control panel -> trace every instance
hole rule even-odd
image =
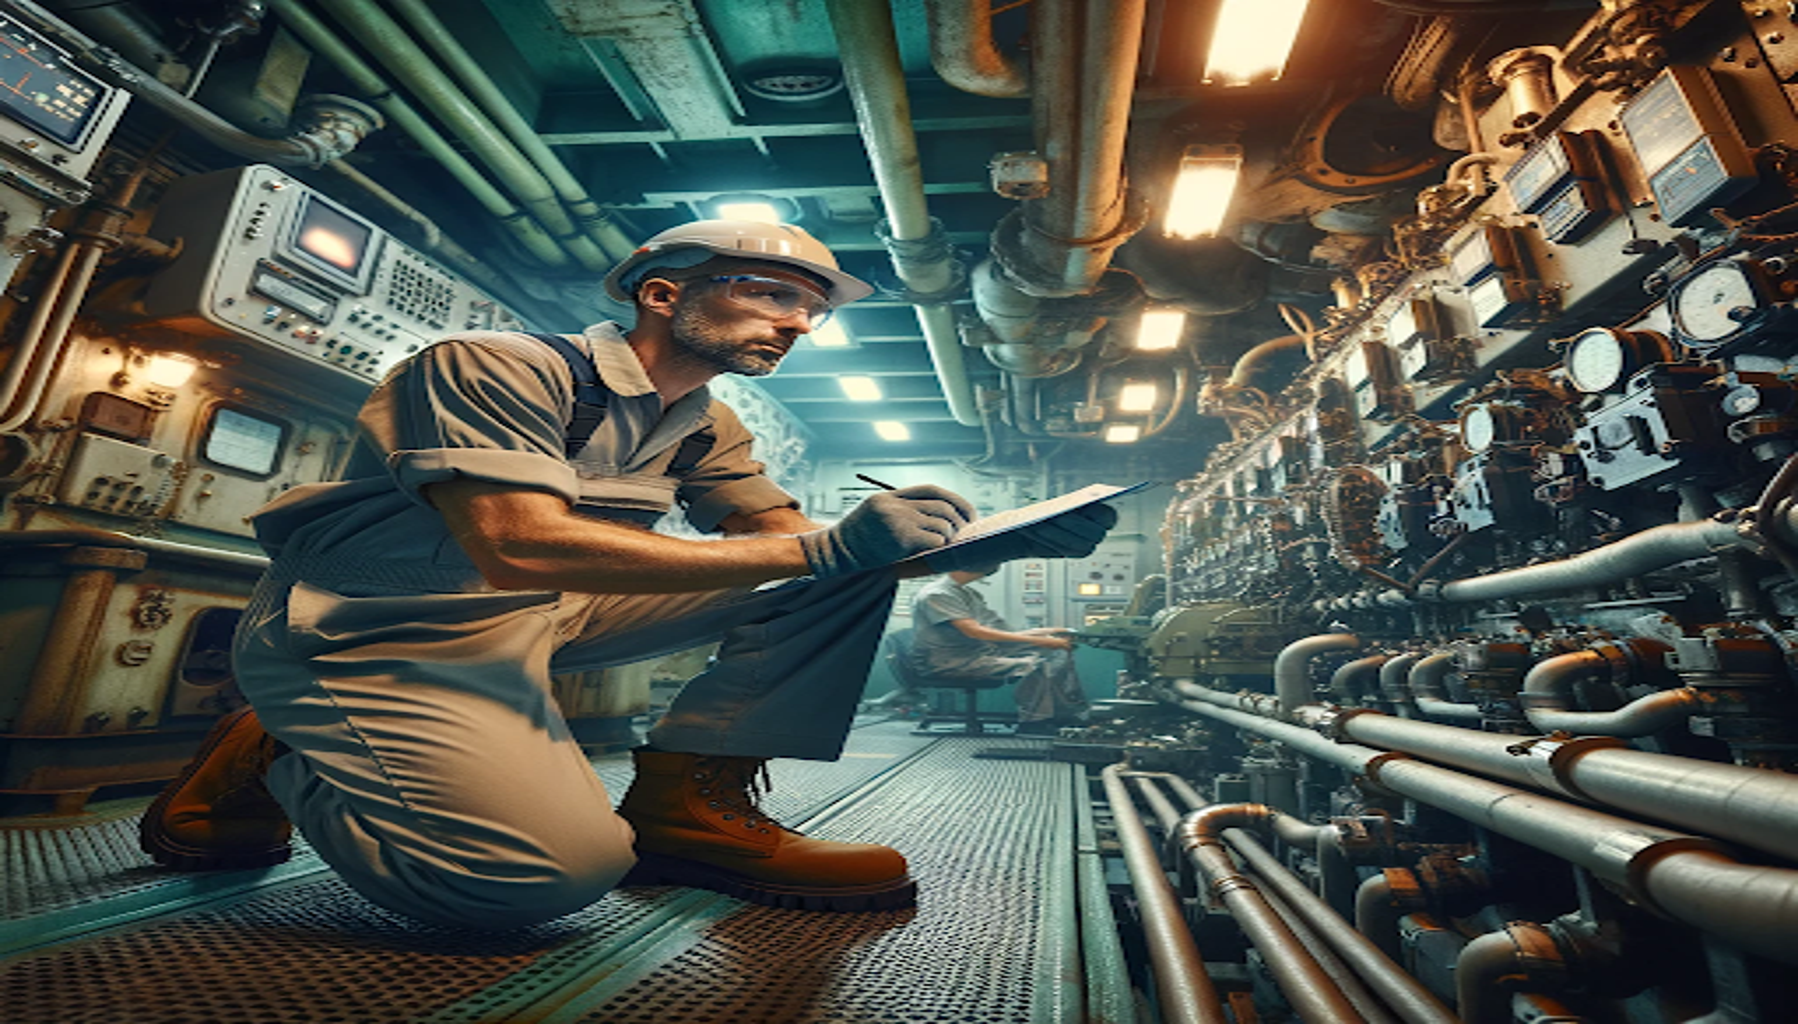
[[[375,382],[395,363],[447,333],[468,330],[513,330],[525,327],[520,318],[496,300],[381,230],[378,226],[273,167],[254,165],[180,179],[164,198],[150,233],[165,240],[184,239],[183,254],[153,281],[145,296],[146,313],[158,321],[185,329],[248,340],[298,358],[303,365],[328,367],[348,377]]]

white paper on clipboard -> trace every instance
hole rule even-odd
[[[1127,486],[1094,484],[1060,496],[980,518],[965,525],[948,544],[911,557],[905,561],[920,560],[991,537],[1043,522],[1074,510],[1136,492],[1152,485],[1150,480]]]

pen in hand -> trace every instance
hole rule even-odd
[[[898,489],[892,485],[881,481],[860,473],[856,473],[855,477],[859,480],[879,488],[890,491]]]

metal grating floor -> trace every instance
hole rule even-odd
[[[0,962],[0,1021],[27,1024],[123,1022],[406,1021],[807,1022],[1024,1022],[1080,1019],[1079,966],[1073,919],[1073,775],[1070,766],[1037,761],[971,759],[982,747],[1026,745],[1021,739],[912,737],[901,722],[856,729],[843,761],[775,763],[769,811],[822,837],[890,841],[909,855],[923,892],[916,911],[844,915],[768,910],[693,889],[636,889],[617,892],[577,915],[508,935],[472,935],[418,925],[362,901],[306,853],[274,871],[171,877],[141,865],[128,815],[55,838],[4,837],[8,949],[37,948]],[[595,763],[616,797],[628,782],[628,757]],[[39,868],[22,883],[27,856],[62,869]]]

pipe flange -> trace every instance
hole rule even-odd
[[[1381,772],[1387,764],[1394,762],[1405,762],[1415,760],[1411,755],[1397,751],[1386,751],[1370,759],[1363,768],[1363,776],[1371,783],[1384,787],[1379,777]]]
[[[386,125],[380,112],[372,106],[349,97],[335,94],[315,94],[302,98],[296,108],[295,115],[303,124],[289,139],[308,151],[308,166],[318,168],[349,153],[368,135]]]
[[[935,305],[950,302],[966,289],[968,281],[968,268],[964,262],[955,258],[956,251],[940,219],[933,216],[929,218],[930,230],[924,238],[903,240],[892,237],[890,221],[886,218],[878,219],[873,228],[873,233],[886,248],[892,261],[902,280],[910,269],[943,265],[948,267],[950,281],[942,288],[928,293],[907,289],[898,289],[891,292],[897,299],[917,305]]]

